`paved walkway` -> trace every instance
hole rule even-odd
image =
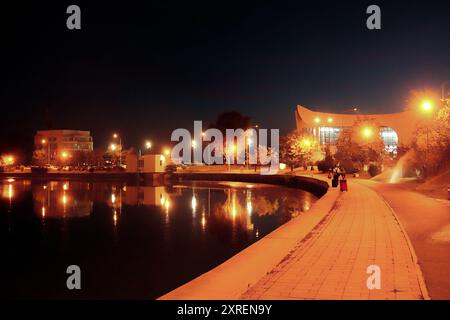
[[[450,201],[441,199],[435,199],[414,191],[414,186],[407,184],[393,184],[378,182],[370,180],[362,180],[357,182],[370,187],[383,197],[394,210],[405,229],[412,243],[418,258],[419,264],[423,273],[431,299],[450,299]]]
[[[343,193],[325,220],[320,224],[285,257],[275,268],[247,290],[240,298],[244,299],[422,299],[427,296],[420,270],[417,265],[408,239],[391,209],[376,192],[350,179],[348,193]],[[368,290],[367,285],[367,268],[371,265],[378,265],[381,269],[381,289]]]

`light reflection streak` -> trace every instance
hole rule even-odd
[[[195,196],[195,195],[194,193],[191,200],[191,203],[192,213],[194,217],[196,213],[197,204],[197,200]]]

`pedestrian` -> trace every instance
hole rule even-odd
[[[339,182],[340,171],[340,167],[339,163],[335,165],[334,166],[330,171],[328,176],[331,180],[332,178],[332,187],[335,188],[338,186]]]
[[[348,191],[348,186],[346,178],[346,173],[344,168],[342,168],[340,174],[341,179],[340,179],[339,183],[340,187],[340,191],[342,192],[344,191]]]

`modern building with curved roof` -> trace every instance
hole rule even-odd
[[[358,121],[368,121],[378,127],[387,151],[396,152],[397,145],[407,145],[411,143],[418,123],[423,119],[413,112],[409,111],[387,114],[362,114],[356,113],[354,109],[350,109],[348,113],[344,113],[340,114],[314,111],[298,104],[295,114],[297,130],[300,132],[306,132],[312,135],[317,142],[321,145],[334,145],[341,131],[346,128],[351,127]]]

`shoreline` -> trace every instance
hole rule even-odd
[[[302,241],[316,228],[323,223],[332,210],[340,194],[336,189],[328,189],[328,184],[325,180],[299,176],[274,176],[271,181],[266,183],[295,187],[293,183],[307,182],[326,188],[325,192],[314,204],[311,209],[299,216],[287,222],[259,240],[216,267],[158,298],[158,300],[226,300],[237,299],[251,286],[276,267],[295,247],[298,243]],[[240,175],[240,182],[248,182],[254,176],[236,174],[182,174],[187,180],[201,178],[205,181],[212,176],[220,176],[230,181],[237,181],[236,176]]]

